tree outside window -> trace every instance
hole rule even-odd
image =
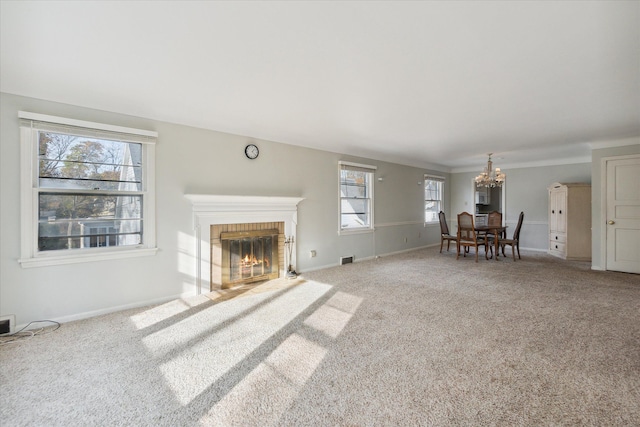
[[[21,228],[22,242],[20,263],[26,267],[150,255],[155,254],[154,149],[157,137],[156,132],[43,115],[29,112],[20,112],[21,126],[21,205],[24,212]]]
[[[142,188],[142,155],[141,144],[85,137],[41,131],[39,135],[39,188],[47,190],[39,192],[38,203],[39,218],[38,237],[38,250],[43,251],[92,247],[115,246],[136,245],[142,243],[142,207],[143,197],[139,193]]]

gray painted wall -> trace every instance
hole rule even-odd
[[[267,141],[253,140],[260,148],[260,157],[252,162],[244,156],[244,147],[250,139],[246,137],[16,96],[2,93],[0,97],[1,130],[0,137],[1,172],[0,315],[16,314],[18,326],[39,319],[69,320],[188,295],[195,295],[195,247],[191,205],[184,194],[254,195],[304,197],[299,206],[297,237],[297,270],[302,272],[337,264],[340,256],[353,255],[359,260],[439,243],[438,225],[425,227],[423,221],[423,174],[430,173],[449,178],[449,174]],[[23,269],[17,262],[20,255],[19,131],[17,114],[19,110],[109,124],[157,131],[159,136],[156,148],[157,234],[158,252],[155,256]],[[345,160],[377,166],[376,177],[384,177],[382,182],[375,181],[375,233],[338,236],[338,160]],[[310,258],[310,250],[316,250],[318,257]],[[445,185],[446,198],[450,187]]]

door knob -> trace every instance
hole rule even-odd
[[[615,221],[611,220],[610,221],[609,219],[608,224],[611,225],[615,224]]]

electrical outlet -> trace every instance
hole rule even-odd
[[[2,329],[0,329],[0,335],[2,335],[8,333],[13,333],[15,328],[15,325],[16,319],[14,314],[10,315],[0,316],[0,325],[4,325],[3,321],[8,321],[8,330]]]

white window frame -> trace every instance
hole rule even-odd
[[[375,166],[344,161],[339,161],[338,176],[338,234],[343,235],[363,233],[372,233],[375,229],[374,224],[374,178],[377,167]],[[368,194],[371,196],[367,198],[370,204],[369,209],[370,214],[369,223],[367,226],[348,228],[342,228],[342,199],[343,199],[341,191],[341,172],[344,168],[363,171],[369,173],[369,178],[367,188]]]
[[[434,199],[428,199],[426,194],[428,186],[427,181],[439,182],[441,186],[440,191],[441,198],[439,200],[440,206],[440,210],[444,212],[444,207],[445,199],[444,201],[445,181],[445,177],[427,174],[425,174],[424,177],[423,187],[424,187],[423,195],[425,206],[428,201],[436,200]],[[424,208],[424,219],[425,225],[438,223],[439,219],[437,217],[433,220],[429,221],[427,220],[427,216],[426,205]]]
[[[18,261],[23,268],[47,266],[154,255],[157,251],[156,244],[155,195],[155,144],[158,136],[156,132],[34,113],[19,111],[18,116],[20,120],[21,167],[20,180],[21,206],[21,257]],[[116,137],[120,140],[134,142],[142,144],[143,165],[142,179],[143,187],[141,193],[143,200],[142,216],[144,223],[144,231],[141,244],[133,246],[82,248],[63,250],[38,251],[38,205],[39,193],[51,189],[39,188],[38,181],[38,132],[44,130],[53,126],[81,132],[87,136]]]

